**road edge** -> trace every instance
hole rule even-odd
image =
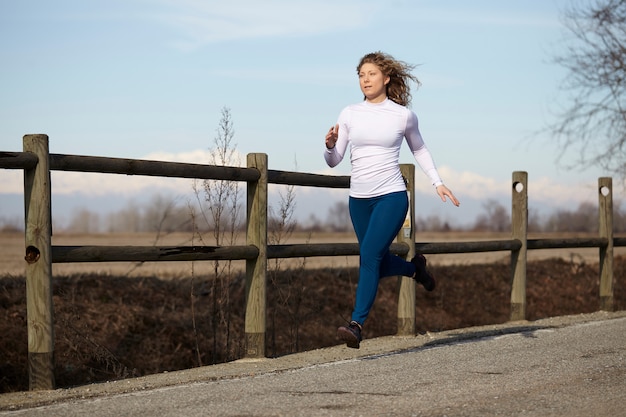
[[[0,394],[0,412],[20,410],[58,403],[124,394],[185,384],[194,384],[229,379],[245,378],[284,372],[331,363],[394,354],[437,346],[448,345],[507,334],[531,332],[539,329],[565,327],[593,321],[602,321],[626,317],[626,311],[610,312],[600,311],[592,313],[553,317],[534,321],[520,321],[450,330],[434,333],[428,333],[411,336],[388,336],[364,340],[358,350],[340,345],[287,355],[276,358],[250,359],[243,359],[231,362],[171,372],[167,372],[139,377],[53,390],[27,391]]]

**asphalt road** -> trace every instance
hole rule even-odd
[[[389,337],[364,341],[359,351],[340,346],[260,361],[244,361],[111,383],[99,384],[67,390],[5,394],[0,396],[0,416],[160,416],[503,416],[560,416],[579,417],[626,416],[626,312],[610,313],[601,312],[588,315],[570,316],[531,322],[522,322],[407,337]]]

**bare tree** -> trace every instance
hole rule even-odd
[[[614,228],[614,232],[619,233],[624,233],[626,230],[626,214],[622,206],[616,205],[614,207],[613,222]]]
[[[269,282],[271,285],[273,296],[269,298],[271,309],[271,314],[270,318],[271,322],[270,333],[270,348],[272,351],[272,356],[276,356],[276,352],[277,322],[276,318],[279,313],[279,306],[283,307],[292,319],[290,321],[291,324],[297,323],[297,317],[294,321],[291,306],[295,299],[298,308],[301,298],[292,294],[299,289],[294,284],[291,276],[287,278],[287,282],[283,283],[279,280],[282,262],[281,258],[275,258],[270,262],[269,275]],[[295,196],[295,186],[287,185],[284,192],[279,190],[280,204],[277,210],[273,206],[269,206],[270,216],[268,227],[268,245],[278,245],[284,243],[292,234],[297,224],[293,218],[296,205]],[[298,333],[296,328],[293,335],[297,337]]]
[[[581,203],[576,211],[563,210],[559,210],[553,213],[548,220],[545,229],[550,232],[593,232],[598,230],[598,209],[596,205],[588,202]]]
[[[116,212],[108,214],[108,232],[137,232],[141,231],[141,209],[133,200],[127,202],[125,208]]]
[[[171,198],[160,195],[154,195],[147,206],[144,211],[142,222],[143,226],[143,230],[156,233],[155,244],[158,243],[159,239],[163,236],[173,232],[183,230],[188,227],[190,221],[186,207],[177,205],[177,198]]]
[[[232,245],[236,243],[241,217],[241,211],[239,183],[235,181],[225,180],[203,180],[200,188],[195,181],[193,186],[199,205],[199,215],[213,231],[213,237],[215,246]],[[212,332],[213,336],[212,363],[219,361],[217,352],[223,348],[223,355],[227,360],[233,358],[235,354],[231,345],[231,313],[230,286],[233,276],[232,261],[221,262],[217,260],[213,262],[215,276],[210,285],[212,308]],[[224,107],[221,111],[221,116],[214,141],[214,147],[210,149],[210,164],[218,166],[239,166],[240,162],[234,141],[234,128],[229,107]],[[219,343],[219,329],[224,331],[223,343]],[[199,234],[199,240],[206,244],[203,236]],[[194,223],[197,223],[197,217],[194,213]]]
[[[302,280],[297,278],[304,274],[307,258],[302,258],[295,270],[286,272],[282,271],[282,260],[277,258],[270,263],[269,274],[269,282],[271,286],[270,296],[268,298],[270,305],[270,323],[269,334],[270,348],[273,356],[277,356],[277,337],[286,330],[292,343],[288,352],[299,351],[300,347],[300,322],[306,314],[302,310],[303,302],[305,298],[305,290]],[[279,245],[285,243],[292,235],[298,224],[294,217],[296,206],[295,185],[288,185],[279,189],[280,203],[277,209],[273,206],[269,206],[270,216],[268,227],[268,245]],[[286,316],[290,319],[285,329],[279,329],[277,317],[281,315]],[[298,167],[297,163],[294,159],[296,172]],[[305,242],[309,243],[310,233]]]
[[[305,229],[310,231],[313,232],[318,232],[323,230],[323,225],[321,220],[313,213],[311,213],[306,221]]]
[[[100,230],[100,219],[98,214],[91,211],[85,208],[75,209],[70,220],[67,230],[73,233],[83,233],[87,234],[92,233],[98,233]]]
[[[539,232],[543,231],[542,221],[540,215],[536,212],[531,209],[528,214],[528,232]]]
[[[485,210],[485,214],[479,215],[475,221],[474,230],[478,230],[500,232],[510,230],[511,226],[511,219],[508,210],[501,204],[495,200],[490,199],[482,205]]]
[[[571,38],[563,53],[555,58],[555,62],[567,69],[568,73],[560,89],[568,93],[568,104],[557,112],[557,121],[547,127],[553,133],[559,144],[561,150],[557,160],[561,163],[567,150],[578,151],[578,159],[567,168],[598,166],[622,177],[626,176],[626,76],[626,0],[594,0],[584,5],[577,1],[564,10],[564,25]]]
[[[328,210],[327,223],[334,231],[339,232],[345,232],[351,230],[352,224],[350,219],[349,206],[345,201],[338,201],[332,206]]]

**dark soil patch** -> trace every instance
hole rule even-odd
[[[55,349],[55,379],[59,388],[190,368],[238,359],[244,356],[244,328],[245,284],[243,276],[217,280],[201,277],[171,280],[163,280],[156,277],[129,278],[104,275],[74,275],[54,277]],[[268,309],[266,343],[266,356],[277,356],[336,345],[335,328],[350,316],[358,274],[356,269],[320,269],[279,272],[271,275],[268,284]],[[420,333],[507,322],[509,318],[510,290],[510,265],[506,263],[432,267],[440,286],[431,294],[419,287],[417,293],[417,329]],[[527,320],[597,311],[599,307],[599,288],[598,265],[575,264],[559,259],[529,262],[527,269]],[[24,277],[1,277],[0,285],[0,392],[28,390],[25,282]],[[365,338],[396,334],[397,280],[389,277],[381,282],[377,300],[364,329]],[[615,258],[615,310],[626,310],[626,258]]]

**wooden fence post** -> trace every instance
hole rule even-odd
[[[520,240],[521,244],[520,249],[511,251],[512,286],[511,293],[511,302],[510,321],[525,320],[526,316],[526,291],[527,247],[528,204],[527,181],[528,176],[527,172],[517,171],[513,172],[512,191],[512,239]]]
[[[55,389],[54,368],[54,336],[52,290],[51,245],[51,191],[49,161],[49,144],[47,135],[38,134],[23,136],[23,151],[37,154],[38,162],[34,168],[24,170],[25,237],[26,283],[29,389],[34,390]]]
[[[268,177],[267,173],[268,159],[267,154],[257,153],[247,155],[247,167],[258,169],[261,175],[257,182],[247,182],[247,244],[258,247],[259,253],[258,258],[246,260],[246,301],[245,322],[246,356],[254,358],[265,357],[266,311],[266,285],[267,263],[267,231],[268,209]]]
[[[416,325],[415,321],[416,317],[416,287],[415,280],[409,277],[403,277],[398,277],[399,283],[398,308],[397,319],[397,335],[414,335],[416,330]],[[407,184],[407,190],[409,198],[409,207],[405,221],[397,237],[397,242],[406,244],[410,247],[407,255],[407,259],[411,259],[415,254],[415,224],[414,220],[415,206],[415,166],[412,164],[401,164],[400,168],[403,176]]]
[[[608,177],[602,177],[598,179],[599,201],[599,233],[601,238],[607,238],[608,242],[607,247],[601,246],[599,250],[600,274],[600,310],[613,311],[614,307],[613,292],[613,250],[614,246],[613,237],[613,219],[612,178]]]

